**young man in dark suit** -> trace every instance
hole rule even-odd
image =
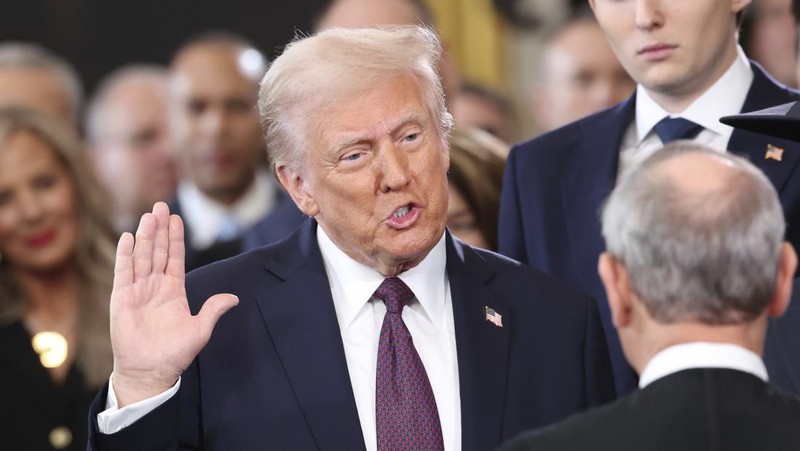
[[[539,272],[498,255],[463,244],[446,232],[449,154],[446,142],[451,122],[434,67],[442,49],[433,31],[415,26],[389,29],[333,29],[293,42],[271,66],[261,84],[259,107],[272,161],[281,183],[309,220],[286,240],[200,269],[187,276],[184,290],[181,222],[161,203],[143,218],[135,239],[125,234],[120,241],[110,315],[115,364],[111,382],[98,396],[92,412],[91,449],[342,449],[487,450],[525,429],[548,424],[614,397],[610,363],[596,306],[589,298]]]
[[[797,261],[795,250],[783,239],[784,225],[780,202],[770,182],[758,169],[743,159],[690,143],[676,143],[665,147],[619,184],[602,212],[603,233],[609,250],[600,256],[599,273],[608,295],[612,316],[629,363],[641,374],[639,390],[609,404],[537,432],[526,433],[502,447],[502,451],[609,450],[666,450],[787,451],[800,449],[800,401],[775,389],[769,384],[767,370],[761,358],[768,318],[782,314],[787,308]]]
[[[563,279],[589,294],[598,301],[609,343],[618,391],[624,393],[636,387],[636,375],[624,360],[596,267],[597,258],[604,249],[598,214],[601,204],[621,176],[673,138],[688,139],[724,151],[745,155],[765,172],[779,193],[788,224],[787,237],[789,242],[800,246],[800,177],[791,177],[800,159],[800,145],[729,127],[717,121],[722,116],[755,110],[796,99],[799,94],[776,83],[757,65],[749,62],[736,42],[737,22],[749,0],[659,0],[641,1],[589,0],[595,15],[620,61],[638,85],[635,94],[623,103],[516,146],[511,151],[504,180],[499,227],[499,252]],[[781,160],[765,158],[769,144],[786,149]]]

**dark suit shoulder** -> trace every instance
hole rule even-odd
[[[800,420],[800,400],[783,395],[753,375],[734,370],[701,368],[681,371],[663,378],[610,404],[575,415],[560,423],[549,427],[521,434],[504,446],[501,451],[534,450],[552,451],[563,450],[630,450],[649,449],[655,451],[680,449],[685,450],[706,450],[708,444],[714,442],[720,444],[718,448],[733,451],[758,449],[788,451],[800,448],[800,432],[796,426]]]
[[[628,103],[633,101],[629,100],[622,103],[589,115],[570,123],[549,131],[543,133],[513,146],[512,150],[520,149],[517,151],[530,152],[538,151],[542,152],[553,151],[565,148],[570,148],[576,143],[582,139],[585,130],[591,130],[601,127],[609,121],[614,120],[616,115],[621,113],[629,108]]]
[[[508,257],[495,252],[462,244],[470,252],[474,253],[475,257],[482,260],[494,273],[495,281],[494,285],[511,289],[516,292],[526,292],[539,297],[550,295],[557,295],[561,298],[571,300],[590,301],[589,296],[585,293],[574,288],[572,284],[567,283],[542,271]],[[521,298],[517,296],[511,299],[521,299]],[[527,303],[528,299],[523,301]]]
[[[193,270],[186,275],[186,287],[191,309],[195,313],[207,298],[217,293],[231,293],[236,295],[241,299],[245,297],[253,297],[258,288],[276,280],[264,267],[275,256],[279,242],[272,245],[265,246],[222,260],[217,261]]]

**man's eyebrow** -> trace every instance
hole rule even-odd
[[[411,111],[394,122],[389,128],[391,134],[395,134],[398,130],[411,123],[422,123],[426,120],[426,116],[425,112],[417,111]],[[341,151],[343,149],[360,143],[369,141],[374,139],[374,135],[355,135],[353,136],[344,138],[344,139],[334,144],[333,148],[335,152]]]

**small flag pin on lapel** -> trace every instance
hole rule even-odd
[[[765,159],[771,159],[777,161],[782,161],[782,157],[783,155],[784,149],[773,145],[768,143],[767,148],[765,155]]]
[[[496,327],[501,328],[503,327],[502,320],[502,315],[486,305],[485,310],[485,320],[495,325]]]

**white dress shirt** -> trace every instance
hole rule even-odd
[[[214,244],[223,229],[232,221],[238,225],[240,231],[244,231],[268,214],[273,208],[275,201],[277,188],[271,180],[269,173],[265,170],[258,170],[253,182],[245,192],[233,205],[227,206],[222,204],[202,193],[195,183],[188,181],[181,182],[177,190],[177,198],[182,210],[181,214],[185,224],[188,229],[192,247],[196,249],[205,249]]]
[[[414,345],[424,365],[435,397],[441,425],[445,450],[460,450],[461,443],[460,390],[451,294],[446,272],[446,244],[444,235],[419,265],[398,276],[414,293],[416,299],[403,309],[402,317],[413,339]],[[370,298],[385,277],[380,273],[353,260],[338,248],[318,225],[317,238],[328,277],[345,352],[346,361],[367,451],[377,450],[375,404],[376,372],[379,335],[386,309],[384,303]],[[101,433],[114,433],[133,423],[165,402],[177,393],[180,383],[179,379],[175,386],[162,394],[119,409],[112,382],[109,387],[105,411],[98,414],[98,426]]]
[[[718,368],[733,369],[752,374],[766,382],[768,378],[766,368],[761,358],[751,351],[737,345],[705,342],[695,342],[671,346],[657,353],[646,365],[639,380],[639,387],[643,388],[661,378],[683,370],[697,368]]]
[[[416,300],[403,308],[402,317],[413,339],[414,345],[425,367],[436,401],[446,450],[461,450],[460,398],[455,336],[451,295],[445,269],[446,259],[445,235],[419,265],[398,276],[414,292]],[[379,272],[353,260],[337,247],[318,225],[317,236],[330,285],[344,347],[348,370],[367,450],[377,450],[375,403],[377,357],[380,332],[386,310],[384,303],[370,298],[385,278]]]
[[[738,56],[728,70],[707,90],[682,112],[675,114],[670,114],[653,99],[642,85],[637,85],[635,111],[635,120],[628,128],[623,136],[620,152],[617,180],[621,180],[630,170],[663,146],[662,142],[653,129],[658,122],[667,117],[681,117],[705,127],[692,141],[725,152],[734,128],[719,122],[719,118],[740,113],[754,77],[750,64],[742,49],[738,47]]]

